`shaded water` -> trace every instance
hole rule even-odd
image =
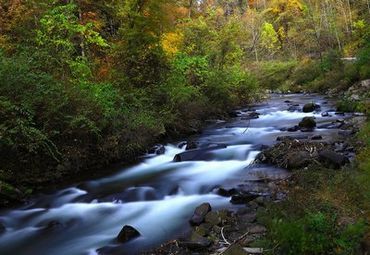
[[[0,235],[0,255],[64,255],[97,254],[98,248],[115,245],[113,241],[124,225],[133,225],[143,236],[114,250],[117,254],[133,254],[160,244],[177,236],[187,229],[188,221],[195,207],[204,202],[210,202],[213,208],[230,208],[229,198],[218,196],[215,192],[215,188],[221,185],[231,185],[241,183],[250,184],[262,177],[281,178],[288,174],[283,170],[267,166],[251,164],[263,145],[271,145],[275,143],[278,136],[303,134],[299,131],[295,133],[284,132],[280,129],[295,126],[304,116],[315,116],[318,124],[329,123],[343,117],[335,115],[331,104],[321,97],[313,95],[295,95],[273,95],[268,102],[241,110],[238,117],[225,122],[217,121],[204,130],[202,134],[194,138],[203,146],[214,144],[222,144],[228,147],[205,151],[195,151],[197,156],[194,160],[183,162],[172,162],[175,155],[185,151],[185,145],[181,147],[177,144],[168,144],[164,155],[146,155],[141,163],[127,169],[122,169],[112,176],[79,184],[52,194],[37,196],[27,205],[15,210],[3,211],[0,215],[0,220],[6,228],[6,232]],[[316,113],[288,112],[287,99],[303,105],[313,101],[321,105],[321,111]],[[320,134],[326,139],[337,134],[337,129],[318,128],[314,132],[304,133],[309,136]],[[246,118],[250,111],[256,111],[261,114],[259,118],[250,120]],[[263,192],[263,188],[254,185],[250,185],[252,191]],[[321,117],[322,111],[329,111],[333,117]]]

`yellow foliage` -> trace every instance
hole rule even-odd
[[[277,32],[278,35],[282,40],[286,38],[286,35],[285,30],[282,26],[280,27],[279,28]]]
[[[170,32],[164,34],[161,41],[163,49],[167,56],[171,56],[170,57],[176,54],[179,50],[183,42],[183,38],[184,38],[183,34],[180,32]]]

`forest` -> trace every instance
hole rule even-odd
[[[209,118],[229,118],[235,109],[266,99],[268,93],[293,93],[312,92],[338,94],[356,83],[370,78],[370,0],[0,0],[0,205],[9,206],[45,189],[93,176],[102,176],[112,173],[104,169],[110,165],[123,162],[129,164],[137,161],[138,157],[149,150],[154,144],[196,134],[202,129]],[[369,90],[357,101],[339,97],[338,106],[342,111],[357,111],[369,114]],[[325,252],[312,250],[278,254],[334,254],[321,247]],[[369,155],[368,147],[360,157],[366,159]],[[367,160],[361,168],[366,169],[370,164]],[[361,133],[368,138],[366,130]]]

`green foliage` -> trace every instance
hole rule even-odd
[[[101,37],[99,33],[95,31],[92,23],[81,24],[76,16],[77,6],[72,3],[64,5],[58,5],[51,7],[51,9],[42,16],[40,20],[40,26],[38,30],[36,30],[36,39],[35,39],[38,49],[45,51],[44,60],[46,62],[53,65],[53,69],[58,68],[64,72],[67,66],[72,72],[77,65],[73,62],[76,60],[75,56],[84,55],[88,47],[92,45],[103,47],[108,47],[107,42]]]
[[[276,254],[353,254],[359,249],[358,244],[361,240],[366,227],[363,222],[359,222],[353,225],[349,225],[342,229],[338,229],[335,216],[334,216],[320,212],[308,212],[303,218],[293,219],[288,219],[272,220],[272,225],[270,226],[272,230],[270,234],[275,243],[279,248],[273,252]]]
[[[283,85],[289,78],[292,73],[292,72],[297,64],[295,61],[284,62],[274,61],[269,61],[271,62],[266,62],[260,63],[259,67],[258,68],[258,78],[259,82],[264,88],[273,89],[277,89]]]
[[[273,55],[279,48],[279,42],[278,35],[273,26],[271,23],[265,22],[263,25],[261,35],[261,42],[262,46],[268,53],[269,54]]]
[[[308,60],[304,60],[297,64],[297,65],[292,74],[290,78],[290,80],[295,86],[299,86],[299,85],[303,86],[313,81],[318,77],[321,75],[321,70],[319,65],[316,61]]]
[[[360,51],[358,55],[357,67],[359,71],[361,80],[362,79],[369,79],[370,77],[370,35],[370,31],[369,34],[367,37],[367,39],[364,46]]]

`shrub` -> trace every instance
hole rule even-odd
[[[277,89],[285,83],[289,78],[294,68],[297,64],[295,61],[280,62],[276,61],[270,61],[268,62],[264,62],[259,65],[258,70],[258,79],[259,83],[262,87],[275,90],[276,89]]]

